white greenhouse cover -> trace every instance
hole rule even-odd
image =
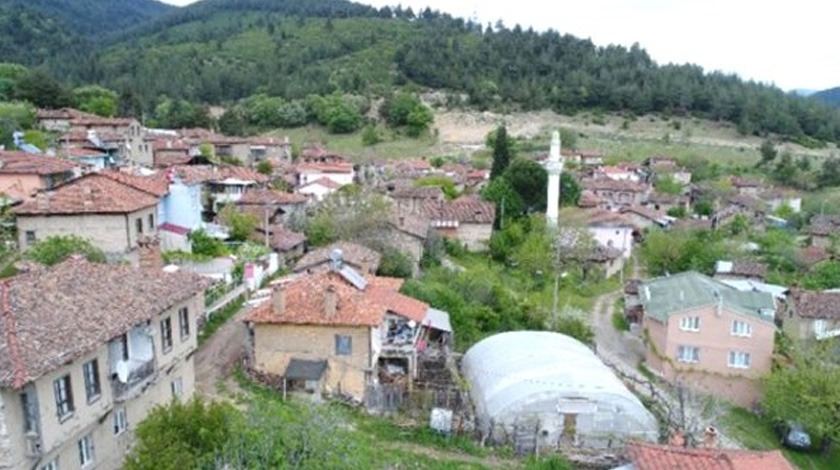
[[[498,334],[482,340],[467,351],[462,362],[463,373],[470,385],[470,391],[480,426],[487,431],[491,422],[503,426],[510,426],[530,417],[561,424],[563,413],[574,413],[585,419],[579,421],[578,432],[607,433],[614,435],[629,435],[643,439],[656,439],[657,425],[655,418],[600,359],[584,344],[568,336],[557,333],[537,331],[516,331]]]

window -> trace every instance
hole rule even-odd
[[[172,318],[168,317],[160,321],[162,349],[164,353],[165,353],[171,350],[173,342],[172,339],[172,332],[171,319]]]
[[[142,234],[143,232],[143,223],[142,218],[136,218],[135,223],[136,230],[137,234]]]
[[[78,447],[81,467],[85,467],[92,464],[94,460],[94,448],[92,434],[87,434],[78,441]]]
[[[751,336],[751,325],[745,321],[734,320],[732,324],[732,328],[731,333],[734,336],[740,336],[747,337]]]
[[[154,220],[154,215],[152,214],[151,213],[148,217],[148,226],[150,231],[154,230],[155,225]]]
[[[37,403],[34,394],[34,390],[28,389],[20,394],[24,420],[24,433],[37,433],[39,428],[38,423],[38,416]]]
[[[732,368],[750,368],[750,360],[751,358],[749,353],[738,351],[730,351],[728,355],[728,366]]]
[[[60,421],[62,421],[71,414],[74,410],[70,376],[68,375],[64,375],[54,381],[54,389],[57,413]]]
[[[83,372],[87,402],[91,403],[100,397],[101,390],[98,366],[98,361],[94,359],[83,364]]]
[[[699,348],[694,346],[678,346],[678,352],[677,359],[679,362],[694,363],[699,362]]]
[[[686,316],[680,318],[680,324],[679,329],[686,331],[699,331],[700,327],[700,316]]]
[[[335,355],[342,355],[346,356],[351,355],[352,351],[352,337],[348,335],[335,335]]]
[[[814,333],[816,337],[821,339],[826,333],[827,328],[827,324],[826,320],[822,319],[818,319],[813,321],[813,327]]]
[[[58,461],[57,457],[56,458],[41,466],[39,470],[59,470]]]
[[[183,387],[182,380],[180,377],[175,379],[171,383],[171,388],[172,394],[174,398],[180,398],[183,394]]]
[[[25,231],[25,240],[27,245],[33,244],[37,241],[36,232],[32,230],[29,230]]]
[[[122,334],[117,339],[119,346],[122,360],[127,361],[129,360],[129,356],[128,339],[127,334]]]
[[[118,435],[122,433],[127,429],[128,425],[127,419],[126,412],[125,408],[117,408],[114,410],[113,421],[113,425],[114,435]]]
[[[182,341],[189,337],[190,329],[188,309],[186,307],[179,309],[178,313],[179,319],[179,323],[180,337]]]

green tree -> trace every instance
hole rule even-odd
[[[230,229],[230,240],[241,242],[248,240],[256,228],[260,225],[260,221],[253,215],[241,212],[233,205],[226,205],[220,212],[218,216],[221,222]]]
[[[769,418],[778,421],[794,421],[800,423],[813,438],[821,440],[826,450],[831,442],[840,441],[840,422],[837,418],[840,414],[840,366],[825,359],[833,353],[817,345],[810,345],[794,351],[794,360],[791,365],[781,367],[775,370],[764,380],[762,405]]]
[[[23,102],[0,102],[0,145],[3,145],[7,148],[13,148],[13,133],[16,131],[29,129],[33,128],[36,122],[35,109],[31,104]]]
[[[419,106],[412,110],[407,119],[407,134],[411,137],[419,137],[422,133],[426,131],[434,120],[434,116],[430,109],[428,109],[425,105],[421,104]]]
[[[655,178],[654,182],[654,186],[657,191],[664,194],[675,195],[683,195],[683,185],[670,175],[660,175]]]
[[[567,149],[577,150],[577,140],[578,134],[574,131],[570,129],[564,128],[560,128],[560,135],[562,146]]]
[[[190,241],[192,253],[196,255],[214,258],[228,255],[229,251],[225,245],[218,239],[211,236],[201,228],[190,232],[188,235],[188,240]]]
[[[579,182],[572,174],[568,172],[561,173],[560,182],[560,199],[559,203],[561,207],[573,207],[577,206],[582,190]]]
[[[491,180],[500,176],[504,173],[511,161],[511,143],[508,137],[506,128],[502,125],[497,128],[494,140],[493,141],[493,161],[491,169],[490,178]]]
[[[361,135],[362,144],[366,146],[370,146],[375,145],[381,142],[382,140],[374,125],[369,125],[364,128]]]
[[[546,190],[548,182],[548,175],[544,167],[535,161],[521,156],[512,161],[503,173],[503,177],[508,180],[525,206],[526,211],[544,211],[546,207]]]
[[[239,411],[225,402],[206,402],[199,398],[195,398],[185,403],[175,400],[164,406],[156,406],[138,425],[136,431],[136,443],[127,457],[124,468],[128,470],[176,470],[192,468],[201,468],[213,463],[216,454],[222,449],[235,437],[232,431],[241,427],[236,423],[242,419]]]
[[[772,162],[777,156],[778,152],[773,142],[769,140],[764,140],[761,145],[759,149],[760,154],[761,158],[757,166],[765,166]]]
[[[50,266],[60,263],[72,255],[77,254],[82,255],[91,262],[106,262],[105,254],[89,240],[75,235],[54,235],[46,238],[37,242],[29,247],[24,253],[25,258],[45,265]]]
[[[413,184],[416,187],[440,187],[447,199],[453,199],[457,198],[459,194],[454,181],[450,177],[443,175],[430,175],[415,180]]]
[[[105,117],[112,117],[116,115],[118,110],[119,98],[116,92],[106,88],[96,85],[89,85],[75,88],[72,92],[74,106],[83,111]]]
[[[255,166],[255,170],[260,173],[269,176],[273,174],[274,168],[271,162],[267,160],[260,160]]]
[[[38,107],[55,109],[72,105],[72,98],[70,93],[56,80],[51,76],[39,70],[31,70],[16,82],[13,94],[14,99],[18,100],[27,101]]]
[[[375,248],[381,248],[387,246],[387,240],[383,236],[383,230],[387,227],[391,207],[390,203],[384,196],[365,190],[359,186],[353,185],[347,185],[326,197],[319,206],[314,215],[308,219],[305,229],[309,243],[315,246],[324,245],[339,240],[351,241]]]
[[[376,275],[391,277],[404,278],[409,278],[412,276],[414,263],[410,256],[394,248],[387,248],[382,254],[380,265]]]
[[[495,228],[501,228],[510,220],[516,219],[525,213],[525,203],[507,178],[500,177],[490,181],[482,190],[481,194],[483,199],[493,201],[496,207],[496,219],[494,223]]]

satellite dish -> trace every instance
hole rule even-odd
[[[416,326],[416,322],[414,320],[410,320],[408,323],[408,324],[410,328],[414,328]]]
[[[117,363],[115,368],[118,380],[122,383],[127,383],[130,373],[128,363],[122,360]]]

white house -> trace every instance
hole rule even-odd
[[[326,178],[341,186],[354,183],[355,177],[355,172],[351,163],[334,162],[332,163],[303,163],[298,165],[296,169],[298,176],[298,185],[303,186],[323,178]]]
[[[633,235],[635,228],[632,222],[622,215],[617,213],[609,212],[599,212],[589,219],[587,223],[587,228],[597,243],[602,246],[618,249],[622,252],[622,257],[626,259],[631,257],[634,238]]]
[[[326,177],[322,177],[320,178],[298,187],[295,191],[297,193],[306,195],[316,201],[321,201],[328,195],[336,191],[344,185]]]

